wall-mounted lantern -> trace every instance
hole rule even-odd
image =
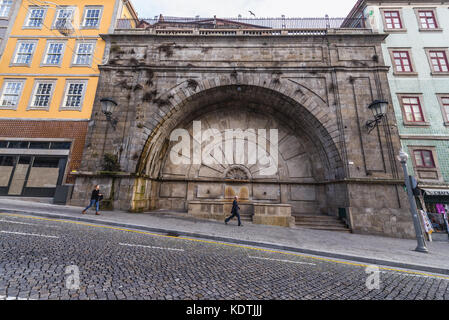
[[[104,98],[100,100],[101,106],[102,111],[106,117],[107,121],[110,123],[114,130],[116,129],[116,124],[117,126],[118,120],[117,119],[112,117],[112,115],[116,108],[118,104],[113,100],[109,98]]]
[[[374,120],[367,121],[366,126],[368,130],[368,134],[369,133],[375,128],[376,128],[381,121],[385,116],[387,111],[388,106],[388,102],[384,100],[375,100],[367,107],[372,111],[374,118]]]

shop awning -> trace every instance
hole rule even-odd
[[[422,189],[425,193],[426,195],[433,196],[449,196],[449,189]]]

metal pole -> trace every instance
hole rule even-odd
[[[428,253],[428,251],[422,231],[421,226],[419,219],[415,200],[412,192],[412,188],[409,177],[407,167],[407,162],[402,159],[399,161],[401,162],[405,178],[405,182],[412,215],[416,236],[418,244],[415,251],[424,253]]]

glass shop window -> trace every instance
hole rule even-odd
[[[33,167],[46,168],[58,168],[59,166],[59,158],[54,158],[40,157],[36,157],[33,164]]]

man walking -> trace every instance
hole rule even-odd
[[[100,186],[98,185],[96,185],[95,189],[92,191],[90,203],[82,212],[82,214],[86,214],[86,211],[90,208],[95,205],[96,211],[96,215],[100,215],[99,210],[99,206],[100,200],[103,195],[101,194],[100,193]]]
[[[224,220],[226,225],[232,218],[237,217],[238,219],[238,226],[243,226],[241,223],[239,210],[240,210],[239,206],[238,205],[238,196],[235,196],[234,199],[232,208],[231,212],[231,216]]]

